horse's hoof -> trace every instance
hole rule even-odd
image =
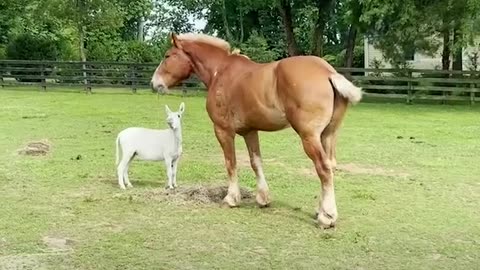
[[[229,194],[227,194],[223,200],[223,202],[231,208],[236,207],[238,207],[240,200],[241,196],[238,194],[233,194],[235,195]]]
[[[260,208],[269,207],[271,202],[268,192],[269,191],[259,191],[256,196],[256,200],[257,204]]]
[[[334,228],[336,225],[337,215],[335,214],[329,214],[325,212],[322,211],[322,212],[316,214],[316,218],[317,222],[320,227],[320,228],[325,229]]]

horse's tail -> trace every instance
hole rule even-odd
[[[347,99],[350,103],[355,104],[359,102],[361,100],[362,96],[362,89],[359,87],[357,87],[347,79],[341,74],[337,73],[332,73],[329,77],[329,79],[332,85],[337,92],[342,96]]]
[[[120,136],[117,136],[116,141],[116,166],[118,166],[120,157],[119,156],[119,150]]]

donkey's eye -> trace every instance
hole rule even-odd
[[[176,115],[178,116],[179,119],[180,117],[180,115]]]

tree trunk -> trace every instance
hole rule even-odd
[[[239,14],[240,31],[240,34],[239,43],[243,43],[244,37],[244,26],[243,19],[244,21],[243,11],[243,7],[240,7]]]
[[[222,0],[222,21],[223,19],[224,28],[227,40],[230,42],[234,41],[233,40],[233,38],[229,28],[229,26],[227,18],[226,9],[225,0]]]
[[[143,17],[139,17],[137,21],[137,40],[141,42],[145,41],[144,40],[144,19]]]
[[[85,46],[85,34],[86,30],[84,25],[79,25],[78,29],[79,33],[79,48],[80,58],[81,62],[83,62],[82,66],[83,72],[84,82],[85,88],[88,82],[87,77],[86,68],[85,61],[86,63]]]
[[[323,56],[323,40],[324,26],[324,22],[321,15],[317,18],[317,21],[313,35],[312,50],[311,54],[318,56]]]
[[[312,46],[312,55],[323,56],[323,40],[325,28],[327,22],[330,16],[330,12],[335,0],[316,0],[316,4],[318,11],[318,16],[316,22],[312,40],[313,41]]]
[[[454,49],[454,53],[452,69],[455,70],[462,70],[463,68],[463,59],[462,55],[463,51],[462,46],[462,41],[463,39],[460,27],[462,25],[458,22],[456,22],[454,28],[453,39]]]
[[[297,44],[295,38],[293,31],[293,24],[292,19],[291,8],[290,4],[288,0],[281,0],[280,3],[279,8],[280,14],[283,20],[284,24],[285,34],[286,32],[287,48],[288,54],[291,56],[299,55],[301,54]]]
[[[355,44],[357,33],[357,27],[353,24],[350,25],[350,26],[348,35],[346,43],[346,49],[344,66],[348,68],[352,67],[353,63],[354,55]]]
[[[450,42],[450,35],[451,33],[449,28],[448,27],[443,29],[443,42],[442,61],[442,70],[449,70],[450,68],[450,57],[451,53]]]

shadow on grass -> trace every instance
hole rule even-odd
[[[187,88],[186,92],[183,92],[183,89],[179,88],[171,88],[169,93],[164,93],[166,94],[152,92],[152,89],[143,88],[137,89],[135,93],[129,88],[116,87],[112,88],[106,87],[97,87],[91,89],[90,95],[100,95],[105,96],[114,95],[134,95],[139,94],[144,95],[149,94],[153,96],[173,96],[196,97],[201,97],[206,96],[206,90],[202,88]],[[3,90],[22,92],[29,92],[52,93],[84,94],[88,94],[87,93],[84,88],[79,86],[71,87],[67,87],[55,86],[47,87],[46,91],[43,91],[41,87],[31,86],[26,86],[16,85],[14,86],[8,86]]]

